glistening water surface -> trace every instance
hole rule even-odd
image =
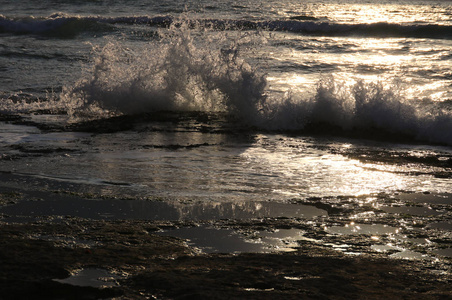
[[[450,187],[450,179],[442,174],[441,160],[450,160],[451,153],[448,148],[429,146],[391,145],[363,140],[357,141],[336,138],[289,136],[274,134],[231,134],[219,132],[207,133],[181,126],[160,132],[154,128],[93,135],[69,132],[42,133],[32,127],[7,125],[10,135],[3,145],[2,171],[34,177],[102,186],[104,195],[119,192],[126,195],[145,197],[152,196],[175,197],[179,199],[229,201],[282,200],[297,198],[350,195],[356,196],[381,192],[392,193],[400,191],[447,193]],[[398,156],[416,159],[420,162],[401,165],[397,159],[383,163],[383,158],[371,158],[377,161],[368,161],[368,157],[377,151],[380,156]],[[429,160],[436,160],[434,165],[429,164]]]
[[[10,1],[0,1],[0,128],[1,214],[4,221],[22,221],[69,216],[99,219],[190,220],[204,225],[187,231],[231,230],[231,224],[220,224],[224,219],[266,224],[274,219],[298,230],[295,240],[323,243],[346,253],[364,253],[363,243],[387,254],[414,252],[417,258],[442,258],[448,255],[451,244],[452,97],[451,54],[452,2],[396,1],[373,2],[353,0],[297,1],[162,1],[135,1],[21,1],[20,5]]]

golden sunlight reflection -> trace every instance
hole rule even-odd
[[[371,239],[375,241],[379,241],[382,235],[390,237],[394,237],[399,234],[400,229],[398,228],[382,224],[356,224],[353,222],[349,223],[344,226],[333,226],[328,228],[327,231],[336,234],[345,235],[349,235],[366,234],[371,235]]]
[[[316,85],[318,81],[318,77],[307,76],[294,73],[286,76],[281,76],[277,77],[269,76],[266,79],[269,84],[271,89],[275,90],[279,90],[284,92],[291,91],[293,92],[296,91],[299,93],[305,94],[312,93],[312,87]]]
[[[403,175],[405,170],[399,170],[397,166],[387,167],[377,164],[365,163],[337,154],[328,154],[323,151],[310,148],[304,148],[299,144],[299,149],[289,146],[273,149],[266,149],[262,147],[250,147],[241,156],[248,161],[250,169],[264,176],[271,176],[273,183],[272,193],[289,196],[301,196],[348,195],[359,196],[375,193],[411,189],[419,189],[420,183],[426,184],[425,178],[410,178]],[[360,199],[360,205],[378,205],[373,198]],[[351,147],[347,143],[343,147]]]
[[[331,8],[332,12],[331,19],[344,20],[345,22],[374,23],[381,23],[388,22],[386,23],[418,22],[428,17],[428,16],[421,14],[416,6],[410,7],[405,6],[402,8],[396,4],[392,5],[365,5],[357,4],[355,5],[337,5],[333,8]],[[409,8],[409,14],[407,11]]]
[[[395,50],[400,50],[401,44],[404,40],[400,38],[368,38],[366,39],[350,38],[349,41],[354,43],[356,48],[355,50],[363,49],[371,52],[375,54],[382,54],[382,51]],[[408,55],[405,53],[406,57]]]
[[[282,64],[291,68],[292,72],[288,72],[283,76],[278,72],[268,74],[267,80],[272,90],[291,91],[297,91],[308,97],[315,90],[313,88],[323,76],[321,70],[333,70],[335,79],[352,84],[358,79],[370,82],[375,82],[379,81],[390,82],[404,74],[406,67],[418,63],[413,61],[413,57],[410,51],[405,49],[407,45],[405,40],[400,38],[368,38],[364,39],[353,37],[319,37],[315,40],[302,38],[301,42],[309,50],[297,49],[278,49],[277,65]],[[350,77],[349,70],[350,66],[361,71],[359,78]],[[339,52],[333,45],[346,49],[348,48],[353,51]],[[300,43],[295,37],[287,36],[288,41],[295,43]],[[419,68],[423,68],[430,62],[426,61],[419,64]]]

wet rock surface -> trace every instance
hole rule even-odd
[[[447,299],[450,295],[451,276],[448,270],[437,272],[431,262],[389,259],[381,254],[365,250],[358,256],[346,255],[325,245],[308,240],[300,240],[292,252],[274,253],[205,254],[190,247],[181,239],[155,234],[164,229],[171,229],[200,225],[192,222],[122,221],[97,221],[68,217],[54,217],[32,223],[4,223],[0,225],[0,256],[2,267],[0,271],[0,299],[96,299],[105,298],[128,299],[229,299],[233,298],[262,299],[272,299],[282,297],[286,299],[363,299],[377,299],[387,297],[394,299]],[[96,268],[108,270],[112,274],[117,274],[114,285],[107,288],[65,284],[55,280],[68,278],[75,270]],[[267,219],[269,220],[227,221],[209,225],[251,231],[257,229],[293,228],[299,223],[292,219]]]
[[[265,199],[243,202],[198,201],[185,197],[170,199],[154,196],[145,197],[116,193],[128,186],[126,181],[103,179],[90,184],[73,182],[17,172],[2,171],[0,177],[0,299],[242,299],[383,299],[450,299],[452,244],[450,194],[402,190],[396,193],[380,193],[351,196],[295,197],[286,201],[270,201]],[[14,155],[45,155],[59,151],[60,145],[52,148],[17,148]],[[186,234],[196,232],[210,243],[203,243]],[[191,147],[205,147],[205,143],[193,143]],[[154,142],[145,147],[156,147]],[[235,240],[240,247],[231,244]]]

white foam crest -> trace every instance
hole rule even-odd
[[[381,82],[366,82],[359,80],[353,84],[342,82],[337,82],[333,77],[329,76],[319,81],[315,96],[311,98],[304,98],[300,95],[288,93],[281,99],[267,104],[267,119],[262,125],[269,129],[302,130],[308,127],[312,129],[323,124],[333,125],[345,130],[355,130],[363,133],[381,130],[383,136],[386,133],[410,136],[422,141],[452,145],[452,112],[440,108],[433,102],[429,105],[412,100],[408,100],[404,95],[404,89],[401,83],[397,80],[389,84]]]
[[[227,31],[215,32],[201,27],[193,29],[193,22],[179,22],[171,25],[169,29],[161,29],[161,39],[130,50],[120,41],[110,41],[105,46],[94,49],[93,63],[86,76],[71,86],[64,87],[60,97],[60,103],[53,101],[54,108],[64,106],[66,111],[77,120],[81,118],[99,118],[123,114],[134,114],[164,110],[181,111],[225,112],[259,128],[277,130],[304,130],[327,124],[365,134],[378,132],[409,136],[425,141],[452,145],[452,113],[437,106],[406,99],[402,85],[396,81],[390,84],[379,82],[339,82],[329,75],[317,83],[315,96],[310,98],[289,91],[283,96],[270,92],[264,75],[241,58],[242,43],[248,43],[252,32],[237,33],[239,37],[231,38]]]
[[[417,129],[421,117],[414,105],[407,101],[402,92],[402,88],[397,81],[386,87],[380,82],[363,83],[365,81],[358,81],[353,88],[353,94],[355,105],[354,110],[355,118],[354,123],[362,127],[369,127],[384,128],[389,126],[393,131],[407,133]]]
[[[69,113],[74,116],[79,115],[132,114],[155,111],[169,110],[188,111],[225,111],[240,117],[256,115],[265,99],[266,79],[240,57],[238,40],[228,40],[224,33],[213,35],[203,34],[203,39],[195,39],[196,30],[189,29],[187,23],[182,22],[171,26],[160,41],[150,43],[140,49],[130,50],[117,41],[107,43],[104,47],[95,49],[96,54],[93,66],[88,77],[82,79],[73,86],[64,88],[61,98],[67,104]]]
[[[428,112],[423,119],[421,125],[420,129],[418,133],[418,137],[423,140],[433,142],[446,144],[452,147],[452,112],[447,112],[442,110],[438,110],[435,112]]]
[[[266,114],[267,118],[261,120],[263,121],[261,125],[269,129],[300,130],[311,124],[320,123],[326,123],[338,126],[344,129],[351,129],[352,125],[354,112],[353,109],[354,102],[346,85],[336,83],[332,76],[328,76],[317,83],[315,95],[311,98],[307,98],[292,91],[287,91],[281,99],[271,97],[266,106]]]

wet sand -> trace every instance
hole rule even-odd
[[[181,239],[156,234],[160,230],[198,225],[193,223],[146,221],[97,221],[68,217],[58,217],[31,223],[4,223],[0,225],[0,257],[2,267],[0,271],[0,299],[98,299],[103,298],[126,299],[231,299],[235,298],[258,299],[380,299],[384,298],[399,299],[450,299],[450,272],[435,273],[431,264],[426,262],[389,259],[380,254],[366,253],[356,256],[346,255],[320,244],[300,240],[293,252],[271,253],[209,254],[201,253],[190,247]],[[64,279],[81,270],[104,270],[103,278],[97,280],[100,284],[77,285],[64,283]],[[290,219],[269,219],[233,225],[248,228],[258,225],[262,228],[289,228],[295,225]]]

